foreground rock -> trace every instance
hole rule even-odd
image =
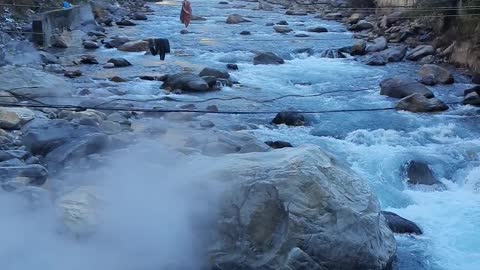
[[[450,84],[454,83],[454,79],[451,73],[445,68],[436,65],[430,64],[426,64],[421,67],[421,68],[418,73],[422,80],[422,82],[432,82],[432,84],[426,84],[429,85],[434,85],[438,83],[443,84]]]
[[[180,73],[168,76],[164,83],[162,87],[166,89],[175,90],[180,90],[188,92],[204,92],[210,90],[210,86],[204,79],[197,75],[192,73],[184,72],[186,73]]]
[[[122,45],[118,47],[118,50],[128,52],[140,52],[147,51],[149,50],[147,41],[140,40],[138,41],[131,41],[127,42]]]
[[[246,19],[240,15],[238,14],[232,14],[226,19],[226,23],[229,24],[235,24],[242,23],[251,22],[250,20]]]
[[[305,117],[301,114],[296,112],[290,111],[286,111],[278,113],[272,121],[273,124],[278,124],[276,125],[284,124],[290,126],[302,126],[306,124],[306,122]]]
[[[300,147],[260,153],[238,155],[228,158],[222,157],[222,164],[225,164],[225,179],[231,179],[234,186],[231,191],[225,193],[220,214],[218,237],[210,253],[210,262],[218,269],[293,269],[288,267],[301,265],[306,266],[294,269],[336,269],[340,270],[363,269],[386,269],[391,262],[396,249],[395,239],[384,218],[380,213],[379,203],[365,182],[347,168],[342,167],[330,156],[315,147]],[[264,172],[264,177],[258,178],[258,171]]]
[[[393,231],[391,232],[402,234],[413,234],[420,235],[422,234],[422,230],[413,222],[402,217],[394,213],[386,211],[382,211],[381,213],[386,219],[388,227]]]
[[[408,96],[400,100],[394,108],[398,110],[403,110],[413,112],[436,112],[448,110],[448,106],[442,101],[435,98],[426,98],[424,95],[416,93]]]
[[[10,129],[18,129],[24,124],[31,120],[35,118],[35,113],[27,108],[10,108],[0,107],[0,128],[9,130]]]
[[[256,65],[277,65],[284,64],[284,60],[282,58],[275,54],[271,52],[267,52],[263,53],[260,53],[255,56],[253,60],[255,66]]]
[[[381,89],[380,94],[395,98],[403,98],[413,94],[419,94],[423,95],[427,98],[431,98],[435,95],[426,87],[422,84],[414,80],[407,76],[402,75],[398,75],[384,80],[380,84]]]
[[[5,91],[14,95],[23,96],[34,98],[45,96],[56,97],[54,96],[63,97],[70,96],[73,91],[70,85],[62,78],[33,68],[23,67],[6,66],[0,68],[0,91]]]

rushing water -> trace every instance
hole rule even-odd
[[[426,233],[419,238],[398,237],[399,248],[396,269],[477,270],[480,263],[480,162],[479,120],[473,107],[456,106],[442,114],[418,114],[390,111],[319,114],[309,116],[313,124],[308,127],[289,128],[283,127],[275,128],[267,124],[274,115],[236,116],[211,116],[220,123],[245,122],[256,124],[256,128],[248,131],[265,140],[285,140],[297,145],[308,143],[321,146],[348,164],[368,181],[378,196],[383,208],[396,212],[418,223]],[[138,53],[127,54],[104,49],[97,53],[99,57],[124,56],[133,63],[138,73],[153,73],[170,71],[169,64],[173,63],[197,70],[206,66],[224,69],[226,63],[237,63],[240,71],[231,73],[234,79],[241,83],[241,87],[225,88],[221,91],[191,98],[242,96],[246,98],[260,100],[291,94],[313,94],[325,91],[369,89],[361,92],[342,92],[311,98],[287,98],[268,103],[256,103],[244,100],[211,102],[221,109],[254,110],[282,110],[290,108],[301,110],[323,110],[391,107],[395,101],[379,94],[379,83],[383,78],[397,74],[415,76],[418,66],[411,63],[390,64],[385,67],[370,67],[352,59],[329,59],[319,57],[323,49],[339,48],[353,43],[352,35],[339,23],[317,19],[312,16],[285,16],[283,10],[267,11],[251,10],[259,4],[239,1],[225,5],[217,4],[217,0],[197,0],[192,3],[194,14],[205,17],[207,21],[194,21],[188,30],[194,33],[185,35],[179,34],[183,27],[179,21],[180,2],[164,2],[152,5],[156,12],[136,27],[117,29],[118,33],[135,39],[157,37],[169,38],[173,50],[184,54],[170,54],[164,63],[158,62],[158,58]],[[425,160],[433,169],[436,175],[448,187],[448,191],[438,192],[416,191],[408,188],[401,176],[401,167],[411,159]],[[325,26],[330,33],[309,33],[310,38],[295,38],[293,33],[286,35],[276,33],[265,24],[286,19],[296,34],[305,31],[308,27]],[[436,96],[447,102],[461,101],[462,90],[469,86],[459,74],[455,85],[432,88]],[[124,84],[128,95],[142,98],[162,95],[157,83],[136,81]],[[255,51],[272,51],[288,59],[283,66],[253,66],[252,61]],[[226,16],[234,13],[243,15],[253,22],[235,25],[225,24]],[[298,48],[313,48],[316,53],[312,56],[292,53]],[[249,36],[238,35],[243,30],[252,32]],[[245,8],[233,8],[244,4]]]

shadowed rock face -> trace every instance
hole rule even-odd
[[[382,215],[386,218],[387,223],[389,227],[394,233],[405,234],[415,234],[419,235],[422,234],[422,230],[413,222],[402,217],[394,213],[386,211],[382,211]]]

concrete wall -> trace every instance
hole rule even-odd
[[[90,4],[83,4],[85,5],[76,6],[66,9],[61,9],[49,11],[42,14],[32,22],[32,29],[34,33],[32,37],[34,43],[41,46],[48,47],[51,43],[52,34],[53,35],[58,32],[61,33],[66,30],[72,30],[80,27],[83,23],[94,22],[94,18],[91,6]]]

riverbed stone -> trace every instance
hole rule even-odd
[[[387,47],[387,41],[385,37],[379,37],[375,39],[374,39],[373,43],[367,45],[366,50],[367,53],[378,52],[385,50]]]
[[[413,222],[402,217],[392,212],[386,211],[382,211],[381,213],[385,218],[387,222],[388,227],[392,230],[392,232],[400,234],[411,234],[420,235],[422,234],[422,230],[418,227],[418,225]]]
[[[292,111],[284,111],[279,113],[278,113],[272,121],[273,124],[278,124],[276,125],[284,124],[288,126],[304,126],[306,123],[305,117],[300,113]]]
[[[304,16],[308,15],[307,12],[303,11],[295,10],[287,10],[285,13],[285,15],[294,16]]]
[[[250,20],[246,19],[242,16],[238,14],[233,14],[227,17],[226,22],[228,24],[235,24],[242,23],[251,22]]]
[[[408,48],[407,46],[398,46],[396,47],[392,47],[380,52],[383,56],[384,55],[388,62],[399,62],[403,60],[407,52]]]
[[[429,186],[434,185],[443,185],[434,175],[432,171],[428,165],[422,161],[412,160],[406,164],[405,173],[406,179],[407,177],[407,182],[411,185],[425,185]]]
[[[375,54],[370,56],[365,60],[365,64],[372,66],[382,66],[387,64],[387,59],[381,54]]]
[[[380,84],[381,89],[380,94],[395,98],[404,98],[410,95],[417,93],[423,95],[427,98],[431,98],[435,95],[426,87],[422,84],[414,80],[407,76],[403,75],[398,75],[393,77],[383,80]]]
[[[9,130],[10,129],[19,129],[22,125],[31,120],[35,118],[35,113],[27,108],[14,108],[0,107],[0,128]]]
[[[135,13],[131,15],[131,18],[134,20],[148,20],[147,16],[144,13],[140,12],[135,12]]]
[[[433,46],[429,45],[420,45],[415,48],[409,51],[406,56],[407,59],[412,61],[416,61],[426,56],[431,55],[435,53]]]
[[[265,144],[274,149],[279,149],[289,147],[293,147],[289,142],[281,141],[266,141]]]
[[[234,70],[238,70],[239,68],[237,64],[228,64],[226,65],[227,69]]]
[[[26,184],[42,186],[44,184],[48,176],[48,172],[46,168],[40,165],[36,164],[30,165],[13,166],[5,167],[0,167],[0,182],[4,182],[6,181],[13,180],[18,177],[22,177],[26,179]]]
[[[353,25],[348,28],[351,31],[360,31],[372,29],[374,27],[373,24],[364,20],[362,20],[357,23]]]
[[[68,70],[64,72],[64,76],[68,78],[76,78],[82,76],[82,72],[79,70]]]
[[[55,75],[35,69],[27,67],[3,66],[5,67],[0,67],[0,91],[5,91],[14,95],[25,96],[31,98],[36,98],[44,96],[55,96],[62,97],[71,96],[73,91],[71,85],[64,79]]]
[[[350,52],[351,55],[362,55],[366,54],[366,53],[367,42],[364,40],[359,39],[361,40],[357,40],[353,46],[351,47]]]
[[[277,65],[284,64],[284,60],[282,58],[275,54],[271,52],[266,52],[262,53],[258,53],[253,59],[254,65]]]
[[[164,83],[163,88],[167,88],[173,90],[177,90],[177,89],[188,92],[204,92],[210,90],[208,83],[198,75],[191,73],[185,72],[183,73],[174,74],[168,76]]]
[[[101,46],[97,42],[89,40],[83,42],[83,47],[86,49],[97,49]]]
[[[131,41],[127,42],[122,45],[118,47],[118,50],[128,52],[139,52],[148,51],[149,49],[149,45],[147,41],[139,40],[135,41]]]
[[[136,26],[136,23],[133,22],[129,20],[125,19],[118,21],[115,23],[119,26]]]
[[[43,51],[40,51],[39,54],[43,63],[47,65],[52,64],[60,64],[60,59],[56,56],[47,52]]]
[[[290,27],[281,25],[277,25],[272,28],[276,31],[274,32],[285,34],[290,32],[293,31]]]
[[[413,112],[436,112],[448,110],[448,106],[440,100],[436,98],[427,98],[421,94],[415,93],[404,98],[399,101],[395,107],[398,110],[403,110]]]
[[[123,58],[112,58],[108,60],[107,63],[113,63],[115,67],[125,67],[133,65],[130,62]]]
[[[480,86],[475,86],[475,87],[468,89],[464,91],[464,97],[463,104],[467,105],[480,106]]]
[[[422,79],[431,78],[433,79],[434,84],[438,83],[445,84],[450,84],[454,83],[454,79],[452,75],[448,69],[432,64],[424,64],[420,69],[418,73],[418,74]]]
[[[307,30],[308,32],[319,33],[323,33],[328,32],[328,29],[324,27],[320,26],[315,27],[309,28]]]
[[[251,32],[249,31],[242,31],[238,34],[243,35],[251,35]]]
[[[95,57],[96,56],[90,55],[83,55],[77,58],[72,61],[75,65],[85,64],[90,65],[98,64],[99,63]]]
[[[105,47],[108,48],[117,48],[126,43],[130,41],[132,41],[127,37],[116,37],[106,41],[105,43]]]
[[[57,34],[56,34],[52,36],[51,43],[52,47],[61,48],[68,48],[68,44],[67,43],[63,37]]]
[[[216,78],[225,79],[229,79],[230,77],[229,73],[225,71],[222,71],[212,68],[207,67],[203,69],[202,70],[199,74],[200,77],[207,76],[212,76]]]

